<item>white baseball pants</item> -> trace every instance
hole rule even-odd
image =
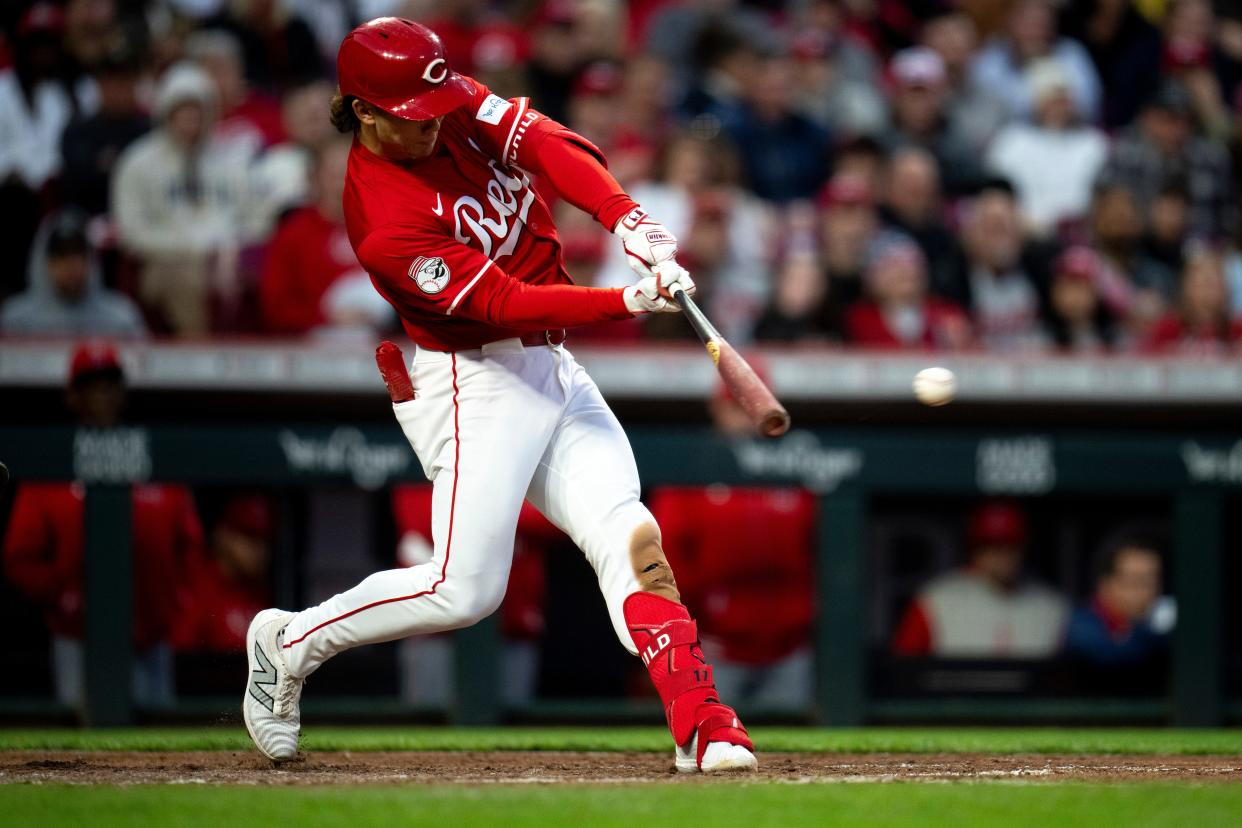
[[[394,405],[395,414],[433,486],[433,558],[423,565],[375,573],[351,589],[297,614],[284,631],[284,654],[292,676],[306,677],[331,656],[356,646],[470,626],[498,609],[506,588],[519,512],[524,497],[577,544],[595,569],[616,634],[626,649],[635,652],[622,612],[623,599],[639,589],[630,549],[636,529],[655,522],[640,500],[637,467],[626,436],[592,380],[567,350],[559,346],[526,347],[514,339],[491,343],[480,349],[447,353],[418,349],[411,371],[418,398]]]

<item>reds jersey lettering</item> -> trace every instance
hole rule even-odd
[[[479,200],[469,195],[462,195],[454,204],[455,238],[463,244],[477,243],[484,255],[494,260],[512,254],[535,196],[527,176],[520,173],[516,176],[507,175],[493,159],[489,164],[495,178],[486,185],[486,199],[495,213],[495,219],[487,216]],[[463,231],[463,223],[473,237],[469,239]],[[493,246],[496,241],[501,243],[493,256]],[[516,220],[510,224],[510,218],[516,215]]]

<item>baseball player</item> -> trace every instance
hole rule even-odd
[[[755,769],[753,746],[735,712],[721,701],[661,545],[660,529],[639,499],[639,480],[628,440],[594,383],[563,345],[568,327],[678,309],[671,291],[694,292],[694,282],[676,262],[677,240],[623,192],[594,145],[531,108],[526,98],[505,100],[448,66],[441,40],[428,28],[400,18],[381,18],[359,26],[344,39],[338,54],[339,93],[332,101],[333,124],[354,136],[343,199],[349,239],[375,287],[395,308],[417,349],[412,366],[385,372],[391,391],[412,379],[418,395],[394,393],[394,413],[432,485],[433,558],[423,565],[375,573],[357,586],[299,613],[264,609],[250,624],[247,643],[251,674],[242,706],[248,731],[262,753],[277,761],[295,757],[299,732],[299,699],[304,679],[333,655],[360,645],[469,626],[492,613],[504,597],[520,508],[525,498],[582,549],[597,575],[616,634],[646,665],[664,706],[679,771]],[[617,234],[639,279],[624,289],[576,287],[565,271],[549,207],[532,186],[531,176]],[[581,654],[582,669],[591,670],[590,651]]]

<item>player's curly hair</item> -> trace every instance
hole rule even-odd
[[[330,101],[329,108],[330,120],[334,127],[341,133],[358,133],[361,124],[352,108],[354,96],[342,96],[338,91]]]

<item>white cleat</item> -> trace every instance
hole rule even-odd
[[[272,608],[258,613],[249,625],[246,641],[250,672],[242,707],[244,721],[250,737],[263,755],[277,762],[287,761],[296,757],[300,730],[299,702],[303,681],[289,675],[277,638],[295,614]]]
[[[697,732],[687,745],[677,747],[675,753],[676,768],[681,773],[691,773],[699,771],[706,773],[756,771],[758,766],[757,758],[750,750],[742,746],[724,742],[710,742],[705,749],[701,767],[697,761],[697,743],[698,737]]]

